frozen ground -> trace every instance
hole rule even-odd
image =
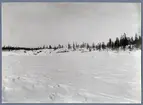
[[[54,52],[50,53],[51,51],[44,50],[38,53],[30,51],[24,53],[23,51],[19,52],[3,52],[2,61],[2,101],[8,103],[6,102],[15,103],[19,102],[30,103],[37,103],[41,102],[46,103],[102,103],[140,103],[141,101],[141,50],[129,52],[124,52],[122,51],[118,53],[105,51],[99,52],[98,51],[81,53],[80,51],[61,53],[56,53]]]

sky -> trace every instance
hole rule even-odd
[[[107,42],[110,38],[115,39],[116,37],[120,37],[124,32],[129,36],[133,36],[137,33],[140,34],[141,30],[141,4],[139,3],[100,3],[94,2],[90,3],[86,2],[48,2],[43,3],[37,2],[14,2],[6,3],[2,3],[2,42],[3,46],[6,45],[16,46],[33,47],[47,45],[52,44],[50,45],[65,44],[75,42],[80,43],[85,42],[90,43],[94,42],[97,43],[102,41]]]

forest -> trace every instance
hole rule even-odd
[[[97,51],[106,50],[124,50],[129,49],[131,51],[134,49],[141,49],[142,40],[141,36],[140,36],[136,34],[135,35],[134,37],[129,37],[125,34],[127,33],[125,33],[119,37],[116,37],[116,40],[113,41],[110,37],[109,40],[107,43],[103,42],[100,42],[96,44],[93,42],[91,45],[87,43],[83,42],[82,44],[78,44],[77,42],[69,43],[66,45],[62,45],[60,44],[55,46],[49,45],[44,45],[41,47],[31,48],[23,47],[13,46],[7,45],[9,46],[3,46],[2,49],[4,51],[21,50],[30,50],[34,51],[32,50],[48,49],[53,49],[55,50],[63,48],[67,48],[69,50],[76,51],[74,50],[81,49],[86,49],[90,51],[92,51],[99,50]]]

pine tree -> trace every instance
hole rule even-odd
[[[132,36],[130,39],[130,44],[133,45],[134,44],[134,40]]]
[[[90,48],[90,47],[88,43],[86,45],[87,50],[88,49]]]
[[[107,47],[105,45],[103,41],[101,46],[103,50]]]
[[[71,46],[68,42],[68,49],[71,49]]]
[[[96,45],[96,49],[100,51],[102,46],[101,47],[101,43],[98,43],[98,45]]]
[[[113,51],[115,47],[115,43],[113,42],[111,42],[111,48]]]
[[[107,42],[107,47],[111,49],[112,47],[112,41],[110,37],[108,44]]]
[[[125,49],[129,42],[128,42],[125,32],[124,35],[121,36],[120,41],[120,45],[125,51]]]
[[[62,46],[61,44],[61,48],[64,48],[63,44]]]
[[[135,38],[135,47],[137,48],[141,48],[142,40],[140,35],[139,37],[136,33]]]
[[[53,49],[56,50],[59,48],[55,46],[54,45]]]
[[[83,42],[80,46],[80,48],[85,48],[86,44]]]
[[[79,47],[79,46],[76,42],[76,49],[80,48]]]
[[[138,35],[136,33],[135,36],[134,44],[137,44],[138,40]]]
[[[52,49],[52,47],[53,46],[49,45],[49,49]]]
[[[58,47],[59,49],[63,47],[59,44]]]
[[[76,48],[74,42],[73,45],[73,49],[75,52]]]
[[[44,49],[47,47],[44,45],[43,48]]]
[[[118,49],[120,45],[120,42],[118,36],[115,41],[115,48]]]
[[[94,43],[92,45],[93,50],[95,50],[95,46],[96,47]]]

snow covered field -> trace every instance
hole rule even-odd
[[[28,103],[84,103],[140,103],[141,101],[141,50],[129,52],[120,51],[122,52],[117,53],[110,51],[109,52],[105,51],[100,51],[102,52],[95,51],[82,53],[78,51],[73,52],[59,53],[54,52],[50,53],[51,51],[44,50],[38,53],[30,51],[24,53],[23,51],[13,52],[2,52],[3,56],[2,57],[2,101],[7,103],[8,102],[13,103],[11,102],[17,103],[21,102]]]

